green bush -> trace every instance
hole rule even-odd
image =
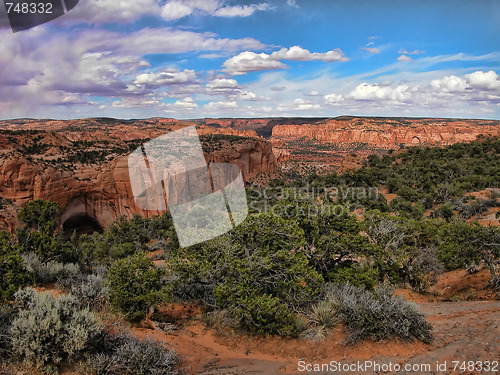
[[[101,327],[94,314],[87,309],[82,309],[76,297],[69,295],[63,295],[57,298],[48,293],[39,293],[32,289],[26,289],[17,292],[15,296],[18,310],[10,330],[12,349],[13,354],[28,365],[40,368],[45,365],[57,365],[63,360],[71,358],[85,349],[90,341],[101,331]]]
[[[57,224],[55,220],[61,209],[61,207],[58,203],[54,202],[39,199],[28,202],[21,210],[18,215],[19,221],[26,224],[27,227],[31,229],[49,234],[53,234],[57,226]]]
[[[0,232],[0,303],[6,302],[12,299],[15,292],[27,284],[29,277],[29,273],[24,264],[18,248],[13,242],[11,235],[5,232]]]
[[[341,265],[331,270],[328,275],[329,275],[328,280],[333,283],[342,284],[349,283],[355,286],[362,287],[369,289],[373,289],[378,284],[380,277],[380,273],[376,268],[365,265],[355,264],[347,264]]]
[[[125,314],[127,319],[131,321],[137,321],[145,317],[151,307],[154,307],[158,302],[166,300],[170,294],[166,279],[166,272],[162,269],[158,268],[143,253],[139,253],[116,261],[107,272],[107,285],[110,290],[110,301],[112,306],[118,309]]]
[[[295,323],[295,315],[288,305],[280,301],[280,299],[271,295],[260,295],[250,292],[251,288],[242,288],[240,285],[237,291],[229,290],[230,286],[217,286],[214,292],[216,298],[220,305],[226,307],[230,315],[237,323],[239,327],[253,334],[278,334],[283,336],[296,334]]]
[[[170,214],[167,213],[160,217],[144,218],[136,216],[128,220],[123,216],[102,233],[94,233],[90,235],[82,235],[78,240],[76,246],[76,251],[81,264],[93,266],[104,265],[110,266],[114,260],[125,258],[138,252],[148,250],[149,243],[153,240],[161,240],[163,249],[166,250],[178,249],[178,241],[175,232]]]
[[[428,343],[432,341],[432,327],[418,310],[417,306],[401,297],[392,295],[392,291],[383,287],[378,287],[372,292],[346,284],[342,285],[329,284],[325,285],[325,299],[334,301],[340,316],[346,327],[347,333],[347,342],[351,344],[367,339],[378,341],[395,337],[408,341],[418,340]]]
[[[56,218],[62,208],[58,203],[39,199],[27,203],[21,210],[18,215],[19,221],[26,225],[18,229],[16,233],[19,244],[25,253],[32,252],[36,254],[42,262],[50,261],[67,262],[75,261],[75,255],[71,245],[63,239],[62,235],[56,235],[55,232],[57,225]]]
[[[185,249],[181,249],[169,262],[168,267],[172,269],[177,279],[175,289],[180,297],[203,301],[206,305],[229,311],[230,317],[238,322],[239,327],[254,333],[263,332],[285,334],[293,334],[294,311],[309,304],[311,299],[317,295],[323,282],[322,276],[310,265],[305,252],[301,248],[304,243],[304,232],[294,220],[288,220],[270,213],[250,216],[242,225],[225,235],[211,241]]]

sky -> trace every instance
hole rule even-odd
[[[332,117],[341,115],[473,118],[500,119],[500,1],[496,0],[258,0],[254,1],[202,0],[81,0],[75,8],[60,18],[29,30],[13,33],[8,23],[3,1],[0,5],[0,119],[25,117],[63,119],[93,117],[135,118],[168,117],[183,119],[211,117],[268,117],[299,116]]]

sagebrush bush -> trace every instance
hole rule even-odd
[[[97,375],[174,375],[179,373],[174,369],[179,360],[174,350],[168,350],[159,343],[148,338],[141,341],[133,337],[121,334],[122,335],[107,336],[102,344],[102,351],[88,356],[87,366],[91,373]]]
[[[33,289],[29,288],[17,292],[15,296],[18,311],[14,319],[10,330],[12,349],[13,354],[30,366],[41,367],[45,365],[58,364],[64,359],[68,359],[86,348],[90,340],[101,331],[101,327],[94,314],[87,309],[82,309],[77,298],[71,295],[62,295],[57,298],[46,292],[39,293]]]
[[[62,288],[70,291],[72,295],[76,296],[79,300],[82,306],[89,308],[96,311],[102,310],[107,303],[108,303],[110,290],[106,283],[106,279],[105,275],[107,271],[105,267],[97,267],[92,274],[84,274],[80,273],[70,278],[60,281],[58,285]]]
[[[377,287],[373,292],[347,284],[342,285],[326,284],[325,289],[325,295],[327,300],[335,301],[339,314],[347,329],[347,342],[351,344],[364,339],[369,339],[377,341],[394,337],[409,341],[417,339],[427,343],[432,342],[432,326],[427,321],[416,305],[398,296],[393,296],[392,290],[385,287]]]
[[[34,252],[23,254],[24,263],[27,269],[33,276],[36,283],[41,283],[43,284],[60,282],[62,280],[76,276],[80,272],[80,268],[77,264],[67,263],[67,264],[55,261],[42,262],[40,258]]]
[[[109,288],[105,285],[106,281],[103,275],[95,274],[91,274],[83,277],[79,282],[72,286],[71,291],[72,294],[78,297],[82,304],[94,310],[98,310],[103,308],[107,302],[109,297]]]

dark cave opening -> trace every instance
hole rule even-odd
[[[63,232],[64,238],[69,239],[76,231],[76,236],[78,237],[84,234],[90,234],[95,232],[102,233],[103,231],[102,227],[99,224],[96,219],[86,214],[74,214],[66,220],[63,224]]]

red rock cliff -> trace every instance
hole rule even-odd
[[[444,145],[475,140],[478,135],[482,134],[486,136],[500,136],[500,121],[486,120],[458,120],[436,119],[398,119],[366,118],[343,118],[341,119],[330,119],[317,124],[289,125],[278,125],[273,128],[272,133],[273,139],[300,139],[347,145],[351,143],[365,143],[374,147],[384,149],[397,148],[401,145]]]
[[[17,227],[16,212],[28,201],[36,199],[44,199],[58,202],[62,206],[61,223],[65,223],[69,219],[78,215],[88,217],[97,222],[100,227],[104,228],[123,215],[129,217],[135,214],[148,217],[159,213],[142,210],[135,205],[130,183],[128,169],[128,153],[137,147],[130,135],[140,139],[158,135],[167,132],[164,128],[142,129],[127,124],[125,133],[121,124],[119,129],[105,129],[101,127],[97,134],[81,127],[69,129],[58,129],[57,133],[41,131],[0,131],[0,195],[3,199],[3,208],[0,212],[0,227],[11,230]],[[252,138],[234,136],[237,130],[230,129],[230,136],[219,136],[216,149],[205,153],[208,162],[224,162],[236,164],[241,168],[245,181],[261,173],[272,173],[278,170],[271,144],[258,137]],[[206,129],[200,129],[200,135],[212,134]],[[212,133],[221,134],[220,130]],[[98,159],[87,159],[94,156]]]

